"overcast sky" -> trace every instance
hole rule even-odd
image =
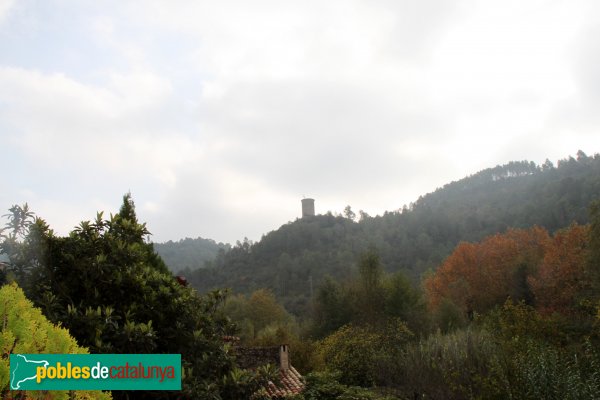
[[[61,235],[99,211],[117,212],[123,194],[131,190],[140,220],[147,222],[155,242],[200,236],[230,243],[245,236],[253,240],[300,216],[302,196],[316,198],[316,212],[341,212],[347,204],[373,215],[396,209],[453,180],[511,160],[556,161],[582,150],[590,155],[600,151],[600,2],[593,0],[493,0],[285,1],[119,0],[0,0],[0,143],[2,172],[0,210],[26,202]]]

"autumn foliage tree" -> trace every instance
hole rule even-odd
[[[527,277],[535,273],[535,270],[544,256],[545,250],[550,242],[550,237],[545,229],[538,227],[528,229],[510,229],[506,233],[493,235],[478,243],[460,243],[455,250],[444,262],[435,273],[425,279],[424,284],[430,306],[434,311],[445,301],[450,301],[471,317],[474,312],[482,313],[504,302],[509,297],[518,300],[532,301]]]
[[[598,307],[600,308],[600,201],[594,201],[590,207],[590,214],[591,220],[589,234],[589,251],[585,274],[587,280],[591,283],[590,288],[591,289],[590,296],[592,298],[598,303]]]
[[[536,276],[529,277],[528,281],[534,294],[538,311],[546,314],[556,312],[566,315],[574,313],[580,305],[581,295],[587,291],[588,281],[584,278],[585,266],[589,251],[588,241],[589,227],[573,224],[568,228],[560,231],[555,234],[538,269]]]

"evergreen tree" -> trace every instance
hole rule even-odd
[[[0,396],[4,399],[17,398],[21,395],[28,399],[85,399],[89,400],[96,399],[108,400],[112,396],[108,393],[97,391],[74,391],[70,393],[65,391],[54,391],[46,393],[34,391],[10,392],[9,357],[10,353],[32,354],[42,353],[53,354],[67,353],[74,354],[87,354],[87,350],[79,346],[66,329],[51,323],[44,317],[39,309],[34,307],[17,285],[14,283],[9,285],[4,285],[0,290],[0,311],[3,321],[0,331],[0,349],[2,353],[0,360]]]
[[[251,395],[264,380],[260,374],[253,372],[244,373],[244,385],[234,388],[230,386],[243,383],[225,377],[235,370],[233,361],[222,341],[223,336],[230,333],[233,327],[218,310],[225,297],[225,291],[215,291],[200,297],[193,289],[178,284],[146,239],[149,233],[145,225],[138,222],[131,196],[127,193],[119,213],[105,220],[99,212],[94,222],[84,221],[66,237],[56,237],[44,221],[29,214],[23,219],[25,208],[13,207],[7,228],[11,231],[3,237],[0,250],[8,255],[11,269],[18,272],[17,278],[26,289],[27,294],[52,322],[65,326],[78,341],[95,353],[178,353],[182,355],[184,393],[194,398],[227,398],[226,393],[238,393],[240,389]],[[166,398],[180,396],[180,393],[155,393],[137,392],[136,397]],[[116,392],[114,396],[126,398],[128,393]]]

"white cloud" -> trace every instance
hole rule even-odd
[[[3,19],[7,16],[13,6],[15,2],[15,0],[0,0],[0,23],[2,23]]]
[[[153,162],[150,166],[157,164],[161,166],[170,159],[177,163],[180,156],[168,147],[180,144],[177,137],[167,139],[164,135],[166,127],[157,122],[155,113],[162,112],[171,94],[169,82],[148,72],[128,75],[112,74],[108,76],[109,84],[104,87],[83,84],[62,74],[46,74],[36,71],[5,67],[0,69],[0,101],[6,104],[1,113],[2,120],[13,127],[12,140],[22,147],[23,153],[52,165],[68,162],[116,170],[146,168],[146,161],[149,156]]]
[[[176,171],[179,166],[197,156],[198,144],[180,132],[173,131],[167,116],[172,93],[169,81],[147,72],[124,75],[114,73],[107,76],[108,84],[103,87],[84,84],[61,74],[45,74],[38,71],[0,67],[0,105],[0,120],[7,128],[0,140],[16,149],[36,176],[24,176],[14,182],[19,185],[11,191],[27,190],[32,194],[30,202],[36,201],[39,207],[38,214],[57,222],[56,215],[63,212],[67,225],[60,220],[55,227],[64,233],[81,219],[93,218],[94,213],[83,213],[74,219],[74,213],[91,207],[81,207],[81,201],[88,205],[111,204],[118,206],[121,195],[129,190],[149,200],[160,198],[160,192],[174,186],[177,180]],[[7,205],[28,200],[13,198],[4,194]],[[112,207],[97,210],[117,211]]]
[[[48,198],[48,204],[83,202],[118,206],[121,194],[130,189],[158,240],[200,235],[231,241],[247,235],[253,238],[297,216],[302,195],[315,196],[318,210],[341,211],[346,204],[373,214],[396,208],[443,184],[489,166],[515,159],[555,160],[581,148],[589,154],[599,150],[597,107],[600,89],[595,71],[598,43],[593,2],[552,0],[490,2],[433,0],[371,2],[358,0],[283,2],[273,0],[204,2],[188,0],[164,1],[128,1],[109,8],[90,1],[76,5],[49,3],[56,16],[68,10],[73,22],[67,31],[44,7],[27,3],[19,11],[19,19],[35,14],[36,30],[15,31],[0,58],[0,127],[5,133],[0,141],[14,149],[13,157],[27,160],[32,169],[56,177],[56,188],[35,176],[23,175],[16,191],[29,190],[36,199]],[[69,196],[60,192],[78,189],[86,195]],[[28,46],[21,46],[20,37],[28,39]],[[56,60],[67,53],[72,59]]]

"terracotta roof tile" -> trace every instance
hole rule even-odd
[[[280,381],[278,385],[276,385],[272,382],[268,382],[267,393],[271,398],[282,398],[300,393],[304,388],[304,384],[302,377],[294,367],[290,366],[288,370],[280,370]]]

